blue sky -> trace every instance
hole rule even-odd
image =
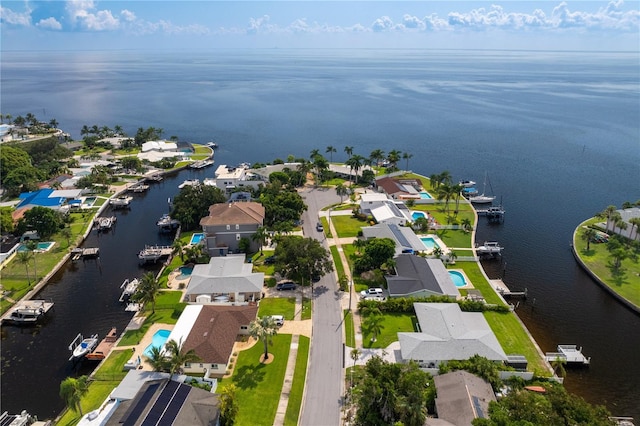
[[[379,48],[456,48],[587,50],[640,50],[640,0],[588,1],[573,2],[557,1],[386,1],[167,1],[160,0],[114,1],[48,1],[1,1],[0,12],[2,50],[52,50],[249,48],[354,47]]]

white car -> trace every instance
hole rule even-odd
[[[361,298],[379,297],[383,297],[384,295],[384,290],[381,288],[369,288],[369,289],[361,291]]]
[[[277,326],[283,326],[284,322],[284,317],[281,315],[272,315],[271,317],[274,321]]]

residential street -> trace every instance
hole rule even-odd
[[[327,274],[318,282],[314,284],[313,317],[313,330],[307,376],[305,395],[300,423],[306,426],[331,426],[340,424],[341,401],[343,392],[342,380],[343,372],[343,337],[341,308],[337,282],[334,274]],[[315,226],[318,220],[318,211],[322,208],[340,201],[334,189],[310,189],[300,193],[305,199],[309,210],[303,214],[303,227],[305,235],[324,240],[323,233],[316,231]],[[328,245],[325,240],[323,244],[328,250]]]

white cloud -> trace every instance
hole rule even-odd
[[[32,10],[27,4],[24,12],[20,13],[4,7],[0,6],[0,22],[13,25],[20,26],[31,26],[31,14]]]
[[[247,30],[247,34],[253,34],[274,32],[278,32],[278,26],[269,24],[270,19],[270,15],[263,15],[262,17],[256,18],[251,18]]]
[[[136,14],[128,10],[125,9],[120,12],[120,15],[124,21],[131,22],[135,21],[136,19]]]
[[[73,0],[67,2],[66,9],[69,14],[71,21],[75,24],[79,25],[81,29],[92,31],[105,31],[118,29],[120,25],[118,18],[114,17],[110,10],[101,10],[95,11],[96,8],[94,2],[90,0]]]
[[[54,18],[52,17],[48,17],[50,18],[40,20],[36,25],[38,27],[51,30],[60,30],[63,28],[62,27],[61,23]]]

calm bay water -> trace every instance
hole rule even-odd
[[[412,153],[408,168],[427,176],[448,169],[455,178],[482,181],[485,171],[508,212],[504,224],[495,227],[480,222],[477,240],[494,239],[506,247],[503,261],[485,265],[494,278],[505,270],[505,282],[516,290],[527,288],[531,297],[517,311],[542,348],[548,352],[561,342],[581,345],[593,361],[589,370],[570,370],[566,386],[591,402],[605,404],[615,414],[639,417],[640,384],[640,318],[616,302],[577,267],[568,247],[577,224],[607,206],[640,199],[640,102],[638,53],[496,52],[405,50],[274,50],[153,53],[135,52],[2,52],[2,113],[16,117],[31,112],[44,121],[56,118],[61,128],[78,138],[82,125],[120,125],[131,135],[141,126],[163,128],[165,137],[176,135],[182,140],[200,143],[217,140],[216,164],[265,161],[291,154],[307,158],[311,150],[335,146],[334,160],[345,160],[344,146],[354,146],[354,153],[366,156],[376,148]],[[116,232],[97,241],[104,253],[99,264],[86,263],[58,274],[45,292],[56,292],[56,315],[33,335],[11,328],[3,328],[2,411],[17,412],[24,408],[41,416],[52,416],[63,406],[57,395],[59,381],[69,372],[57,360],[77,331],[105,333],[113,325],[125,325],[129,317],[117,305],[117,285],[138,272],[134,252],[157,236],[153,223],[166,209],[166,199],[177,192],[177,183],[193,172],[186,172],[173,183],[156,188],[119,219]],[[30,398],[33,383],[52,394],[50,400]],[[45,336],[57,332],[62,344]],[[69,303],[70,317],[62,313]],[[110,240],[115,247],[109,256]],[[45,366],[36,372],[34,364]],[[108,294],[99,293],[108,285]]]

